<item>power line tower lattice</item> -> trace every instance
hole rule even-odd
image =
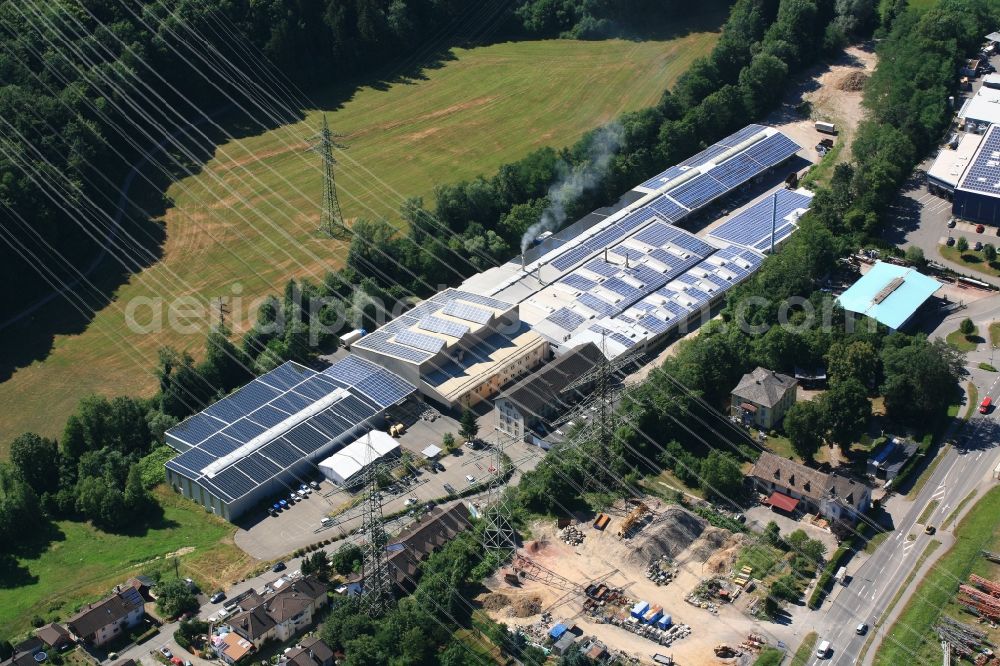
[[[505,479],[507,460],[504,454],[506,436],[497,431],[497,438],[490,470],[492,476],[487,501],[487,506],[484,517],[486,524],[484,532],[484,546],[488,552],[498,554],[500,562],[506,562],[513,556],[516,549],[516,535],[513,525],[512,510],[507,496]]]
[[[323,126],[320,136],[320,143],[314,148],[321,154],[323,161],[323,182],[324,186],[323,201],[321,216],[320,232],[334,238],[343,238],[347,236],[347,228],[343,218],[337,194],[334,172],[334,166],[337,162],[333,154],[334,148],[342,149],[346,147],[335,141],[335,134],[330,130],[325,114],[323,120]]]
[[[392,584],[387,558],[386,549],[389,540],[384,528],[381,499],[378,487],[378,480],[381,468],[377,463],[370,465],[366,473],[366,495],[362,526],[362,532],[365,537],[365,544],[363,550],[361,603],[369,617],[379,617],[389,609],[393,601]]]

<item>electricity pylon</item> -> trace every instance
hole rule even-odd
[[[366,495],[362,526],[362,532],[366,541],[363,552],[361,603],[370,617],[379,617],[387,611],[393,602],[392,582],[386,551],[388,536],[384,529],[381,499],[378,487],[378,479],[381,468],[377,463],[372,463],[366,473]]]
[[[333,148],[343,149],[344,146],[335,141],[335,135],[329,128],[325,114],[323,118],[323,126],[320,137],[320,143],[314,148],[321,154],[323,161],[323,178],[324,190],[321,217],[320,231],[334,238],[342,238],[346,236],[348,231],[343,218],[337,194],[334,173],[334,166],[337,162],[333,154]]]
[[[486,522],[484,533],[484,546],[488,552],[499,554],[499,562],[505,562],[512,557],[516,549],[516,535],[513,525],[512,510],[506,493],[504,448],[506,443],[506,436],[497,430],[497,441],[490,470],[492,475],[484,518]]]

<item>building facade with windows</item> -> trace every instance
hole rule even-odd
[[[589,342],[567,352],[551,361],[500,393],[494,402],[497,417],[496,426],[501,432],[522,441],[532,432],[541,437],[547,434],[549,421],[555,416],[562,413],[583,398],[591,383],[586,381],[567,392],[568,387],[594,370],[605,357],[594,343]]]

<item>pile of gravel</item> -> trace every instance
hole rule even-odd
[[[706,520],[679,506],[674,505],[668,507],[638,533],[633,539],[633,549],[628,558],[629,564],[642,568],[646,567],[650,561],[658,559],[664,555],[674,559],[704,533],[709,526]],[[723,530],[718,530],[723,533],[722,541],[729,533]]]

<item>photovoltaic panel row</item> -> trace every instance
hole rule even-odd
[[[262,379],[256,379],[205,409],[203,413],[230,423],[277,397],[282,392]]]
[[[681,233],[677,227],[657,222],[647,227],[634,236],[635,240],[648,245],[656,247],[661,247],[665,245],[675,238]]]
[[[203,479],[202,483],[214,488],[220,495],[227,496],[231,500],[241,497],[255,489],[259,484],[248,476],[235,466],[231,466],[212,477]]]
[[[584,245],[596,251],[614,244],[626,235],[628,230],[615,224],[604,229],[585,241]]]
[[[437,353],[444,347],[445,341],[439,338],[429,335],[416,332],[409,329],[404,329],[397,332],[395,336],[395,341],[420,350],[432,353]]]
[[[621,309],[606,302],[592,294],[585,293],[580,295],[577,299],[579,303],[600,314],[607,316],[614,316]]]
[[[683,232],[671,241],[673,244],[678,246],[699,256],[704,257],[712,253],[713,247],[709,245],[695,236],[685,232]]]
[[[656,212],[659,217],[669,222],[677,222],[686,216],[689,212],[670,197],[665,195],[661,195],[646,206]]]
[[[634,346],[635,340],[617,331],[612,333],[609,337],[611,340],[617,342],[627,348]]]
[[[293,466],[301,459],[302,453],[292,447],[288,442],[280,438],[267,444],[258,450],[259,454],[265,457],[277,465],[284,468]]]
[[[765,126],[757,124],[751,124],[746,127],[718,142],[728,147],[733,147],[766,129]]]
[[[243,443],[225,435],[220,432],[208,438],[199,445],[199,448],[216,457],[222,457],[227,455],[240,447]]]
[[[510,304],[487,296],[459,290],[453,290],[452,298],[498,310],[506,310],[510,308]]]
[[[366,348],[398,357],[405,360],[416,363],[421,363],[432,357],[433,354],[404,345],[397,344],[388,339],[394,332],[383,327],[365,337],[365,342]]]
[[[250,441],[264,432],[267,428],[247,418],[241,418],[220,432],[225,435],[231,437],[237,441],[245,443]]]
[[[693,210],[703,206],[724,192],[725,188],[717,181],[708,174],[702,174],[668,191],[671,197],[683,205]]]
[[[266,429],[272,428],[288,418],[290,414],[271,405],[265,405],[247,416],[248,419],[262,426]]]
[[[625,270],[626,273],[643,284],[647,288],[654,284],[665,282],[665,274],[653,269],[646,265],[640,264]]]
[[[757,203],[728,220],[713,231],[711,236],[733,243],[748,246],[754,245],[760,241],[765,241],[763,247],[769,246],[772,215],[772,207],[779,227],[785,224],[782,220],[797,209],[808,208],[812,197],[803,193],[782,189],[776,192],[775,196],[769,197]]]
[[[282,395],[271,402],[271,406],[275,407],[290,414],[295,414],[301,411],[316,401],[291,391]]]
[[[647,314],[637,320],[637,324],[643,328],[650,331],[655,334],[663,333],[665,331],[670,327],[671,323],[663,320],[656,316],[651,314]]]
[[[631,213],[617,222],[616,225],[627,232],[637,228],[650,221],[654,216],[653,211],[649,210],[648,207],[643,207]]]
[[[226,427],[227,423],[221,420],[200,412],[190,417],[170,430],[170,434],[187,443],[193,446],[215,433]]]
[[[442,311],[445,314],[469,321],[479,324],[486,324],[492,318],[493,313],[487,310],[455,301],[448,303]]]
[[[576,246],[560,255],[551,261],[551,265],[561,272],[575,265],[590,256],[595,251],[582,244]]]
[[[567,308],[563,307],[556,310],[545,319],[568,331],[574,331],[585,319],[583,316]]]
[[[587,291],[594,287],[597,283],[576,273],[570,273],[559,281],[565,284],[572,288],[582,291]]]
[[[245,474],[251,479],[259,483],[266,481],[281,471],[281,468],[256,453],[237,462],[234,466]]]
[[[604,261],[603,258],[597,258],[587,263],[583,268],[603,277],[610,277],[616,275],[621,269],[616,265]]]
[[[669,168],[643,183],[641,187],[654,190],[660,188],[666,183],[684,173],[687,167],[694,168],[705,164],[727,150],[765,129],[762,125],[752,124],[724,138],[675,166]]]
[[[609,250],[610,253],[624,258],[628,258],[630,262],[634,262],[646,256],[646,253],[641,250],[623,245],[619,245]]]
[[[427,316],[418,321],[418,327],[421,329],[457,338],[461,338],[470,330],[468,326],[447,320],[434,316]]]
[[[398,403],[414,392],[414,387],[394,374],[387,372],[380,372],[363,380],[356,385],[356,390],[369,398],[381,408],[387,408]]]
[[[285,363],[259,378],[260,381],[280,390],[284,391],[292,388],[296,385],[304,380],[317,374],[316,372],[303,366],[297,364]]]
[[[786,223],[782,226],[779,227],[775,230],[774,239],[773,239],[775,246],[788,236],[795,230],[796,226],[790,223]],[[770,234],[769,234],[754,245],[755,249],[762,251],[770,251],[772,242]]]
[[[729,189],[737,187],[762,173],[766,168],[746,154],[741,153],[712,169],[709,173],[724,186]]]
[[[602,287],[620,295],[627,299],[638,299],[643,295],[641,291],[617,277],[611,277],[601,284]]]
[[[348,387],[353,385],[372,375],[382,371],[381,367],[363,358],[350,354],[335,362],[322,372],[323,376],[333,379],[341,386]]]
[[[305,454],[310,454],[328,443],[330,439],[328,435],[321,433],[306,422],[293,428],[286,433],[283,438]]]
[[[198,448],[194,448],[179,455],[167,462],[167,467],[180,472],[190,477],[199,475],[201,470],[216,460],[214,456]]]
[[[996,131],[996,125],[988,130],[974,159],[967,171],[960,184],[961,189],[969,190],[993,194],[1000,192],[997,186],[1000,181],[1000,140],[1000,132]]]
[[[751,146],[744,154],[766,167],[771,167],[789,158],[799,150],[799,146],[782,134],[777,133]]]
[[[642,187],[653,190],[657,189],[666,183],[684,173],[685,169],[678,165],[671,167],[642,183],[640,187]]]

